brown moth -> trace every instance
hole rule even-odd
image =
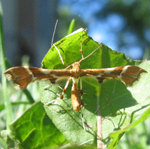
[[[82,56],[81,60],[72,64],[68,66],[64,63],[63,59],[57,47],[53,44],[58,53],[63,65],[67,66],[66,67],[65,69],[45,69],[34,67],[25,67],[23,66],[13,67],[5,71],[4,74],[8,79],[9,80],[13,82],[15,88],[18,89],[23,89],[25,88],[32,82],[43,80],[49,80],[53,83],[54,83],[59,79],[62,77],[64,78],[64,77],[68,78],[68,79],[60,97],[62,99],[65,92],[69,84],[70,80],[72,80],[71,97],[73,109],[76,111],[81,111],[79,110],[83,107],[82,94],[82,83],[81,81],[82,77],[94,77],[100,83],[101,83],[106,79],[115,79],[120,80],[126,84],[127,86],[131,86],[135,81],[137,81],[140,76],[141,73],[146,72],[145,70],[137,66],[128,65],[126,66],[115,67],[111,68],[93,69],[81,69],[80,64],[82,61],[86,59],[96,51],[100,48],[99,47],[97,48],[87,56],[85,57],[83,56],[82,47],[80,51]],[[80,88],[79,90],[78,84],[80,80]]]

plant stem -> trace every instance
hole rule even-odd
[[[100,85],[98,88],[98,93],[97,98],[98,96],[97,102],[98,108],[97,106],[98,111],[97,122],[97,147],[98,149],[102,149],[103,148],[102,139],[102,119],[100,109],[99,103],[100,101],[99,96],[100,98]]]
[[[7,88],[7,84],[5,76],[4,77],[3,73],[6,69],[5,58],[4,43],[3,36],[2,19],[2,6],[0,1],[0,48],[1,54],[0,52],[1,57],[1,61],[2,75],[2,83],[3,95],[4,103],[6,111],[6,126],[8,131],[10,129],[9,125],[12,119],[11,110],[12,112],[11,108],[11,104],[8,97]]]

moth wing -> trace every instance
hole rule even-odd
[[[85,74],[85,76],[91,76],[95,77],[98,81],[100,83],[101,83],[106,79],[115,79],[120,80],[126,84],[127,86],[131,86],[134,82],[138,80],[141,74],[141,73],[146,72],[145,70],[137,66],[127,65],[128,66],[115,67],[111,68],[99,69],[85,69],[83,70]]]
[[[9,80],[13,83],[16,89],[22,89],[26,88],[29,83],[36,81],[45,80],[49,80],[53,83],[55,83],[56,80],[61,77],[67,77],[69,76],[69,72],[68,70],[58,69],[59,70],[53,69],[45,69],[34,67],[25,67],[22,66],[18,67],[13,67],[5,71],[4,74],[8,79]]]

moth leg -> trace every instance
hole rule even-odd
[[[61,61],[64,66],[68,67],[69,66],[65,64],[63,58],[60,53],[59,49],[54,45],[56,44],[53,44],[53,45],[57,51],[59,55]]]
[[[100,45],[88,55],[85,57],[83,56],[82,43],[82,34],[81,36],[81,40],[80,41],[81,47],[80,52],[82,57],[80,61],[78,62],[80,63],[84,60],[90,56],[96,51],[100,48]],[[83,35],[83,32],[82,33]]]
[[[82,79],[80,77],[80,88],[81,102],[82,107],[83,105],[83,96],[82,83]],[[85,131],[86,131],[85,126],[85,121],[83,115],[84,106],[81,110],[82,118],[82,123],[84,130]]]
[[[80,42],[81,46],[80,53],[81,53],[82,59],[84,59],[82,47],[82,41],[83,31],[82,33]]]
[[[80,78],[80,90],[81,100],[81,104],[83,107],[83,95],[82,82],[82,78]]]
[[[60,95],[61,94],[59,94],[55,92],[50,89],[51,85],[48,85],[44,87],[44,90],[46,90],[50,91],[58,96],[57,97],[57,98],[53,100],[52,100],[49,102],[44,105],[48,105],[47,106],[49,105],[57,102],[57,100]],[[58,87],[62,89],[60,86]]]
[[[81,47],[80,52],[82,57],[80,61],[78,62],[80,63],[84,60],[88,58],[89,57],[101,47],[99,46],[88,55],[85,57],[83,55],[82,44]]]
[[[50,106],[49,105],[56,102],[56,98],[55,100],[53,100],[45,104],[46,106]]]
[[[58,20],[56,20],[56,21],[53,34],[51,44],[51,48],[53,44],[53,46],[54,46],[58,53],[61,61],[62,61],[62,64],[67,67],[68,66],[64,63],[63,58],[60,53],[60,52],[53,42],[56,29],[58,22]]]
[[[63,99],[63,96],[66,91],[67,88],[71,79],[71,78],[70,76],[66,83],[64,88],[62,90],[62,94],[60,95],[60,99]]]
[[[82,123],[84,131],[86,131],[85,125],[85,121],[83,115],[83,111],[84,109],[82,107],[81,112],[82,116],[81,114],[82,118]]]
[[[86,131],[86,127],[92,128],[85,122],[85,121],[83,113],[84,109],[83,96],[83,89],[82,82],[82,78],[80,78],[80,92],[81,100],[81,104],[83,108],[81,109],[81,113],[82,117],[81,115],[82,119],[82,123],[84,131]]]
[[[56,93],[50,89],[51,85],[48,85],[44,87],[44,90],[48,90],[57,95],[57,96],[61,96],[60,95],[59,93]],[[64,89],[60,86],[57,86],[62,90]]]

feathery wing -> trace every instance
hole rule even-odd
[[[53,84],[58,78],[71,77],[77,77],[77,78],[85,76],[93,76],[97,78],[100,83],[101,83],[106,79],[115,79],[123,81],[125,84],[130,86],[139,78],[141,73],[146,72],[145,70],[137,66],[134,66],[129,65],[125,66],[111,68],[99,69],[80,69],[80,71],[79,72],[73,71],[75,72],[71,71],[74,69],[45,69],[33,67],[22,67],[24,66],[17,67],[13,67],[9,69],[5,72],[3,73],[7,76],[8,80],[12,81],[14,84],[16,89],[22,89],[26,88],[29,83],[36,81],[45,80],[50,80]]]
[[[131,86],[140,76],[141,73],[146,72],[145,70],[137,66],[127,65],[128,66],[115,67],[111,68],[97,69],[82,69],[82,70],[85,74],[85,76],[93,76],[97,78],[100,83],[104,82],[103,81],[103,80],[108,79],[115,79],[123,81],[127,86]]]
[[[8,79],[8,80],[12,81],[15,86],[16,89],[22,89],[26,88],[29,83],[36,81],[45,80],[49,80],[53,83],[55,83],[56,79],[61,76],[66,77],[70,76],[70,74],[69,70],[61,69],[45,69],[33,67],[26,67],[20,66],[18,67],[13,67],[5,71],[4,74]]]

